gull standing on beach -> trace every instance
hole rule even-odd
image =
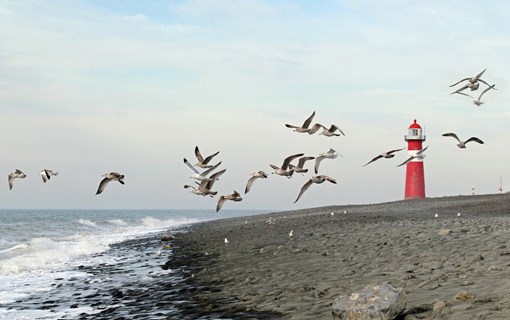
[[[462,87],[454,92],[450,93],[452,94],[455,93],[459,93],[464,90],[468,88],[472,91],[477,90],[479,87],[479,83],[477,82],[481,82],[489,86],[489,84],[483,80],[482,81],[481,77],[484,73],[486,70],[485,68],[484,70],[474,77],[467,77],[449,86],[453,87],[462,82],[467,80],[468,82]]]
[[[42,178],[44,183],[46,183],[51,177],[52,176],[57,176],[59,172],[48,169],[43,169],[39,174]]]
[[[323,130],[320,134],[321,135],[328,136],[326,137],[338,136],[342,135],[345,136],[344,132],[337,126],[333,124],[328,128],[322,125],[320,126],[324,129]],[[340,132],[341,133],[336,133],[336,131]]]
[[[206,168],[210,168],[213,166],[208,164],[210,160],[218,154],[219,154],[219,151],[209,156],[204,159],[201,154],[199,150],[198,146],[196,146],[195,151],[195,155],[198,161],[195,165],[201,168],[208,169]]]
[[[481,97],[488,91],[492,89],[497,90],[495,87],[495,84],[494,84],[492,85],[491,85],[484,90],[482,92],[479,96],[478,99],[475,99],[472,95],[464,93],[465,92],[454,92],[471,98],[474,105],[481,106],[484,102],[481,101]]]
[[[221,163],[221,160],[220,162],[201,173],[197,172],[199,171],[193,167],[189,161],[185,158],[184,159],[184,164],[194,173],[189,177],[200,181],[207,181],[211,179],[206,177],[208,176],[207,175],[217,168]]]
[[[245,189],[245,194],[249,192],[251,188],[251,187],[255,180],[261,178],[265,179],[269,176],[265,172],[260,170],[261,171],[257,171],[250,174],[251,177],[248,180]]]
[[[320,163],[323,159],[336,159],[340,154],[333,149],[331,147],[328,152],[320,153],[320,154],[317,158],[316,156],[314,170],[317,175],[319,169]]]
[[[300,154],[296,154],[286,157],[288,158],[285,158],[281,167],[277,167],[276,165],[270,164],[271,168],[275,169],[274,170],[273,174],[277,174],[282,176],[286,176],[287,178],[291,178],[293,174],[294,170],[293,169],[289,169],[289,165],[292,160],[296,158],[300,157],[304,155],[303,153],[298,153]]]
[[[11,173],[8,175],[8,179],[9,189],[12,190],[13,186],[14,179],[19,178],[24,179],[22,178],[26,178],[26,176],[21,170],[17,169],[16,168],[15,172]]]
[[[219,177],[227,170],[225,169],[222,170],[217,172],[211,175],[210,180],[205,180],[199,183],[197,181],[198,187],[195,187],[191,185],[185,185],[184,188],[192,188],[191,192],[198,195],[214,197],[217,193],[217,192],[211,190],[215,182],[215,181],[219,180]]]
[[[122,175],[116,172],[111,172],[103,175],[101,175],[105,178],[100,182],[96,195],[98,195],[102,193],[108,183],[112,181],[117,181],[123,185],[125,184],[123,180],[124,179],[124,175]]]
[[[334,184],[337,184],[336,180],[328,176],[322,175],[317,175],[319,176],[314,176],[310,178],[308,182],[307,182],[303,185],[297,198],[294,202],[295,203],[299,200],[303,193],[313,184],[321,184],[326,181],[328,181]]]
[[[415,159],[423,159],[425,156],[425,154],[423,154],[428,147],[428,146],[423,149],[416,152],[417,153],[407,158],[404,162],[397,166],[398,167],[402,166]]]
[[[461,141],[455,133],[446,133],[441,136],[450,137],[452,137],[458,141],[459,142],[457,145],[458,147],[462,149],[466,148],[466,144],[469,142],[473,141],[478,143],[480,144],[484,144],[484,142],[480,139],[476,137],[471,137],[465,141]]]
[[[232,194],[228,195],[220,196],[219,200],[218,200],[216,208],[216,212],[218,212],[222,207],[225,201],[229,200],[232,201],[237,202],[242,201],[242,198],[238,192],[234,190],[234,191]]]
[[[309,171],[308,170],[303,168],[306,161],[312,160],[316,158],[315,157],[309,156],[306,157],[303,157],[299,158],[297,167],[291,164],[290,163],[289,168],[293,169],[294,172],[303,174]]]
[[[296,125],[285,124],[286,127],[295,129],[293,131],[301,133],[309,133],[310,130],[309,127],[315,115],[315,110],[305,121],[301,127],[295,126]]]
[[[379,155],[375,157],[363,166],[366,166],[371,163],[379,159],[384,158],[392,158],[395,156],[394,153],[400,151],[404,149],[405,148],[400,148],[402,149],[397,149],[386,152],[384,152]]]

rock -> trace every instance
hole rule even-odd
[[[433,306],[433,315],[437,316],[438,315],[446,308],[446,303],[444,301],[440,300],[436,300],[436,301]]]
[[[379,285],[368,285],[360,291],[351,294],[338,297],[334,303],[332,312],[334,319],[345,320],[368,320],[372,319],[383,320],[389,320],[394,319],[403,314],[406,308],[407,298],[402,288],[396,288],[385,282]]]
[[[170,241],[174,239],[174,237],[170,235],[164,235],[161,237],[161,241]]]
[[[451,233],[451,230],[449,229],[440,229],[438,233],[438,235],[445,236]]]
[[[475,299],[475,295],[469,292],[465,291],[461,291],[461,292],[456,295],[455,294],[454,300],[459,301],[471,301]]]

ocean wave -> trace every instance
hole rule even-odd
[[[97,226],[96,223],[93,222],[89,220],[85,219],[79,219],[78,222],[80,224],[92,227],[96,227]]]

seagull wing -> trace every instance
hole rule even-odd
[[[106,186],[106,185],[112,180],[108,178],[104,178],[100,183],[97,191],[96,194],[97,195],[102,193]]]
[[[404,162],[397,166],[398,167],[402,166],[406,164],[417,157],[414,156],[411,156],[407,158]]]
[[[211,175],[210,180],[206,181],[205,182],[204,186],[208,189],[210,190],[213,186],[215,182],[216,181],[217,181],[222,174],[227,170],[225,169],[222,170],[217,172]]]
[[[190,162],[185,158],[184,159],[184,163],[194,174],[199,175],[198,169],[197,171]]]
[[[313,119],[315,115],[315,110],[305,121],[302,126],[302,128],[308,128]]]
[[[476,137],[472,137],[468,139],[468,141],[467,139],[465,143],[471,142],[472,141],[476,142],[480,144],[484,144],[484,142],[480,139]]]
[[[205,158],[202,162],[204,164],[208,164],[209,161],[214,157],[219,154],[219,151]]]
[[[221,163],[221,161],[212,167],[206,170],[200,174],[200,175],[204,177],[208,175],[211,172],[217,168]]]
[[[325,180],[330,182],[334,184],[337,184],[336,180],[333,178],[328,176],[324,176],[324,178]]]
[[[337,129],[344,137],[345,135],[341,129],[337,126],[333,124],[332,124],[328,131],[333,132],[335,132]]]
[[[469,77],[466,78],[462,79],[455,83],[449,86],[449,87],[453,87],[458,84],[464,81],[472,79]],[[467,89],[467,86],[466,87]]]
[[[219,200],[218,200],[216,208],[216,212],[218,212],[222,207],[226,199],[225,196],[220,196]]]
[[[307,156],[309,157],[302,157],[299,159],[298,166],[299,168],[303,168],[304,165],[306,161],[315,159],[315,157]]]
[[[461,93],[460,92],[468,88],[468,85],[464,85],[464,86],[457,90],[449,94]]]
[[[416,153],[416,156],[422,156],[423,153],[427,150],[429,146],[425,147],[424,149],[420,150]]]
[[[285,124],[286,127],[291,128],[300,128],[298,126],[287,124]]]
[[[322,156],[318,156],[320,157],[316,157],[315,162],[314,170],[316,174],[318,173],[320,162],[326,157]]]
[[[324,128],[324,126],[323,125],[319,123],[316,123],[312,126],[313,127],[309,129],[308,134],[310,135],[316,133],[320,128]]]
[[[51,175],[51,171],[49,170],[44,169],[44,171],[43,169],[44,173],[48,180],[50,179]]]
[[[303,153],[298,153],[300,154],[295,154],[288,157],[284,159],[284,161],[281,168],[283,170],[287,170],[288,166],[293,159],[300,157],[304,155]]]
[[[402,150],[405,148],[402,148],[393,150],[387,152],[387,154],[391,154]]]
[[[11,191],[13,187],[13,181],[14,179],[10,173],[8,176],[8,180],[9,188]]]
[[[382,155],[379,155],[375,157],[374,158],[364,165],[362,166],[366,166],[371,163],[383,157]]]
[[[245,194],[249,192],[254,181],[258,178],[260,178],[256,176],[252,176],[247,182],[245,189]]]
[[[493,87],[495,87],[495,83],[494,85],[491,85],[487,88],[483,90],[478,99],[480,102],[481,97],[488,91],[492,89],[496,89]]]
[[[294,202],[295,203],[299,200],[302,195],[313,183],[312,179],[311,181],[310,179],[309,181],[305,183],[302,187],[298,196]]]
[[[48,182],[47,181],[47,177],[44,171],[41,172],[41,176],[42,178],[44,183]]]
[[[457,135],[454,133],[446,133],[441,136],[449,137],[452,137],[456,139],[459,143],[461,142]]]
[[[199,150],[198,146],[196,146],[195,149],[195,155],[197,159],[199,162],[203,162],[204,160]]]
[[[477,80],[482,80],[480,78],[484,73],[486,70],[485,68],[483,71],[478,74],[475,78]]]
[[[490,86],[487,82],[482,79],[477,79],[477,81],[481,82],[487,85],[488,86]]]

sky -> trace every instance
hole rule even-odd
[[[405,167],[397,167],[406,157],[406,151],[361,167],[380,152],[406,147],[404,136],[415,118],[426,133],[425,183],[427,197],[437,197],[475,193],[497,193],[501,176],[504,192],[510,189],[508,140],[510,113],[507,108],[510,67],[510,23],[507,17],[510,4],[502,1],[409,1],[405,0],[355,1],[184,0],[180,1],[96,0],[0,0],[0,145],[3,150],[0,165],[0,176],[5,175],[5,184],[0,189],[0,208],[181,209],[214,209],[217,200],[192,194],[182,186],[193,182],[182,158],[195,162],[194,149],[197,145],[205,156],[220,151],[214,161],[222,161],[220,168],[228,170],[214,186],[220,195],[243,190],[252,171],[272,172],[269,164],[280,165],[285,157],[298,153],[314,156],[333,148],[343,156],[322,162],[320,172],[336,179],[339,183],[314,185],[294,204],[300,188],[313,174],[296,175],[291,179],[271,174],[267,180],[257,180],[241,202],[224,204],[225,209],[289,210],[321,206],[372,203],[399,200],[404,197]],[[482,107],[475,107],[468,97],[448,94],[454,90],[448,86],[463,78],[474,76],[485,69],[484,79],[498,88],[484,94]],[[339,125],[346,137],[299,134],[283,126],[287,123],[299,125],[315,110],[314,122]],[[110,183],[102,195],[95,195],[102,173],[116,171],[125,175],[125,185]],[[476,135],[486,144],[468,144],[468,149],[457,149],[455,140],[441,134],[454,131],[463,140]],[[13,190],[8,189],[7,176],[18,167],[28,178],[16,180]],[[60,172],[45,185],[38,173],[43,167]]]

